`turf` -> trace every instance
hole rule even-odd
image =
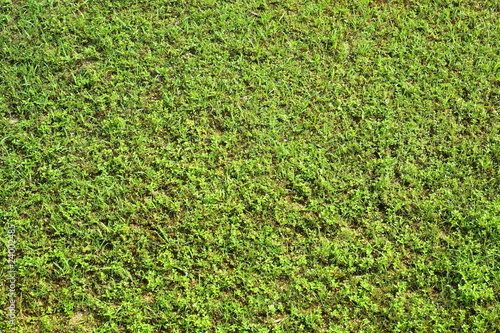
[[[16,226],[17,332],[493,332],[500,329],[500,6],[498,1],[326,1],[98,0],[0,0],[0,198],[2,254],[0,274],[7,275],[7,225]],[[0,330],[9,332],[7,283],[1,284]]]

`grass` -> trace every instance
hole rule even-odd
[[[7,225],[16,225],[17,332],[488,332],[500,331],[500,5],[498,1],[326,1],[316,1],[106,0],[0,0],[0,205],[3,247],[0,275],[7,275]],[[7,318],[7,283],[0,286],[0,318]],[[7,319],[0,320],[0,330],[9,332]]]

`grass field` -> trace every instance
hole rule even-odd
[[[15,226],[15,289],[17,332],[494,332],[500,329],[500,1],[383,1],[318,1],[104,0],[0,0],[0,198],[1,254],[0,331],[9,333],[9,286],[8,225]]]

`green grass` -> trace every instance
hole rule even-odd
[[[7,275],[7,224],[17,226],[17,332],[491,332],[500,330],[500,7],[499,1],[319,1],[101,0],[0,0],[0,202],[2,241],[0,275]],[[7,283],[0,286],[0,330],[7,332]]]

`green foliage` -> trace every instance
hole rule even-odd
[[[0,0],[0,207],[3,244],[7,241],[7,224],[17,225],[18,332],[313,332],[492,332],[500,329],[500,56],[500,9],[498,1],[304,1],[122,0],[118,1]],[[0,318],[6,316],[7,284],[2,284]],[[1,320],[0,330],[8,330],[7,320]]]

